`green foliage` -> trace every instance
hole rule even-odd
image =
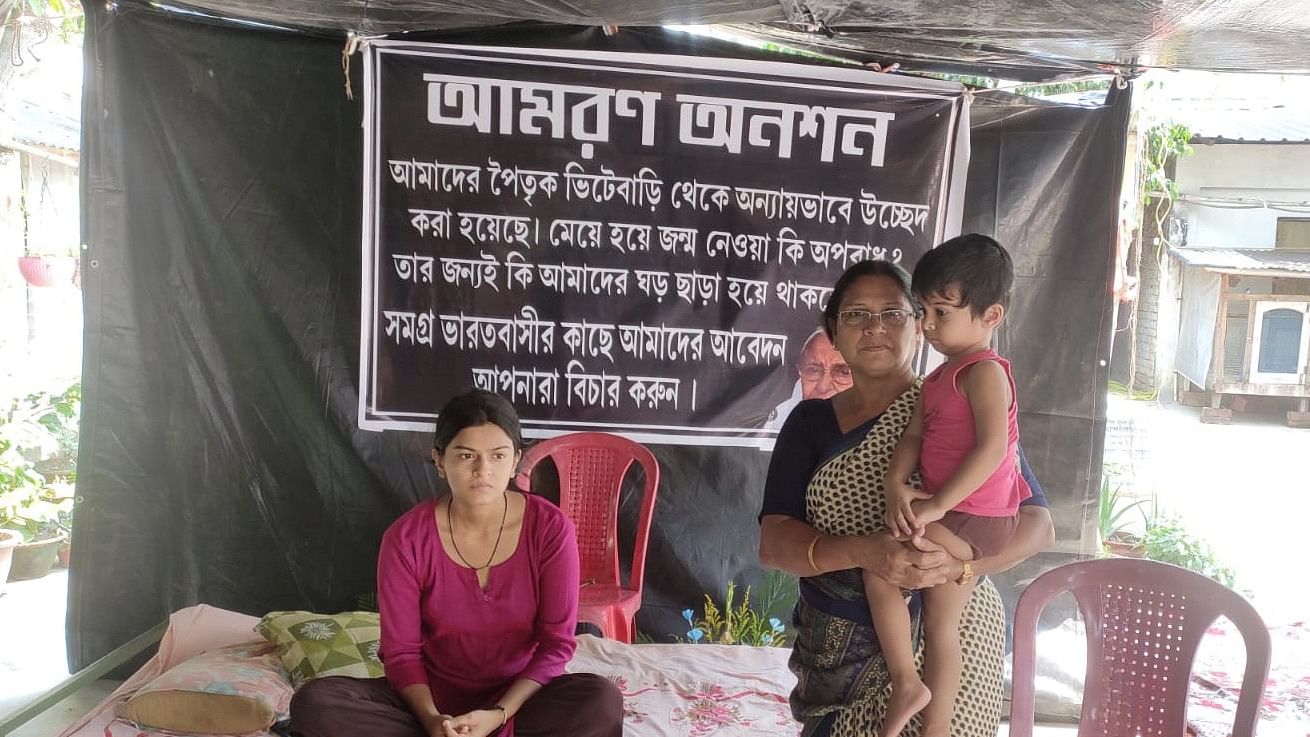
[[[847,65],[857,65],[857,63],[849,59],[829,54],[795,47],[768,41],[759,45],[759,49],[785,56],[795,56],[820,60]]]
[[[1143,540],[1146,557],[1153,560],[1174,564],[1209,577],[1230,588],[1235,585],[1235,574],[1232,569],[1220,563],[1208,543],[1188,530],[1179,519],[1171,515],[1156,514],[1149,520]]]
[[[25,26],[38,35],[36,39],[22,42],[23,47],[39,44],[52,32],[57,32],[63,40],[68,41],[74,36],[83,35],[85,28],[85,20],[82,6],[79,0],[16,0],[4,20],[4,33],[21,32]]]
[[[21,532],[28,541],[50,537],[66,531],[71,527],[80,391],[80,384],[75,384],[57,393],[41,392],[13,400],[0,416],[0,527]]]
[[[916,76],[920,76],[947,81],[953,81],[965,86],[973,88],[992,89],[999,87],[999,80],[994,78],[969,75],[962,75],[946,73],[928,72],[916,72]]]
[[[1146,132],[1146,140],[1142,158],[1142,199],[1144,211],[1150,213],[1162,240],[1161,245],[1167,245],[1167,235],[1164,223],[1179,195],[1177,182],[1168,175],[1167,168],[1170,162],[1194,153],[1190,143],[1192,136],[1190,128],[1182,124],[1165,122],[1150,127]]]
[[[1020,85],[1014,89],[1014,93],[1026,96],[1042,98],[1065,94],[1095,91],[1108,91],[1114,78],[1098,78],[1072,81],[1042,84]]]
[[[1125,384],[1114,380],[1110,380],[1107,385],[1107,389],[1110,394],[1124,397],[1131,400],[1140,401],[1153,401],[1157,399],[1159,395],[1159,388],[1148,391],[1139,390],[1135,389],[1131,391]]]
[[[765,571],[758,592],[756,609],[766,618],[775,618],[785,622],[790,617],[799,595],[798,578],[783,571],[770,569]]]
[[[692,609],[683,610],[683,616],[690,626],[686,637],[691,643],[736,644],[758,646],[784,646],[786,639],[785,628],[779,618],[761,614],[750,607],[750,586],[746,587],[740,602],[734,603],[737,585],[730,581],[722,607],[707,593],[704,598],[703,616],[697,620]]]
[[[71,528],[72,495],[62,495],[60,490],[50,486],[40,487],[29,486],[15,490],[0,492],[0,528],[20,532],[26,542],[51,538],[67,532]]]
[[[1189,127],[1183,124],[1171,123],[1162,123],[1149,128],[1146,133],[1146,143],[1144,152],[1145,174],[1145,189],[1143,204],[1149,205],[1153,196],[1166,196],[1170,205],[1178,197],[1177,183],[1168,177],[1165,166],[1172,160],[1190,155],[1194,152],[1190,144],[1192,133]]]
[[[1141,499],[1134,500],[1124,495],[1122,485],[1117,478],[1117,473],[1114,467],[1103,468],[1098,511],[1098,529],[1101,541],[1106,541],[1117,535],[1122,537],[1129,533],[1127,522],[1131,513],[1136,512],[1145,520],[1145,509],[1146,501]]]

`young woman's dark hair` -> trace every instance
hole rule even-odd
[[[838,278],[824,310],[823,319],[823,328],[830,341],[835,339],[837,316],[841,309],[845,294],[853,283],[861,278],[869,276],[884,276],[890,278],[896,282],[908,301],[915,316],[921,315],[921,308],[915,299],[911,290],[911,277],[903,268],[891,262],[879,260],[866,260],[852,265]]]
[[[921,257],[915,266],[912,283],[914,294],[922,298],[934,294],[943,295],[952,288],[958,291],[960,307],[968,306],[975,317],[981,317],[989,306],[998,304],[1008,308],[1014,273],[1011,257],[997,241],[989,237],[974,233],[960,236],[947,240]]]
[[[456,435],[466,428],[490,423],[499,427],[509,436],[516,452],[522,450],[522,443],[519,418],[513,406],[504,398],[494,393],[474,388],[449,400],[439,413],[434,434],[433,447],[438,453],[444,454],[446,448]]]

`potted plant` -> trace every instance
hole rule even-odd
[[[25,255],[18,258],[18,267],[28,285],[36,287],[69,286],[73,284],[79,262],[76,257],[65,255]]]
[[[21,535],[21,541],[12,546],[7,579],[14,580],[44,576],[56,561],[60,547],[66,540],[72,504],[72,472],[49,479],[38,468],[38,464],[55,458],[68,443],[67,439],[62,443],[58,432],[64,424],[75,420],[79,386],[75,385],[59,395],[38,393],[13,401],[0,416],[0,528]]]
[[[13,548],[7,580],[23,580],[42,577],[55,565],[60,547],[67,539],[66,530],[60,522],[61,512],[69,511],[72,501],[71,495],[61,495],[61,490],[46,483],[43,477],[29,468],[17,467],[0,462],[0,478],[21,478],[24,485],[0,493],[0,528],[18,534],[21,539]]]
[[[11,566],[13,554],[18,544],[22,542],[22,535],[15,531],[0,528],[0,590],[7,580]]]
[[[1132,499],[1124,495],[1122,485],[1118,483],[1114,473],[1108,468],[1103,471],[1099,502],[1098,528],[1104,551],[1109,554],[1125,557],[1143,557],[1145,551],[1141,534],[1130,529],[1128,524],[1131,513],[1136,512],[1142,516],[1143,528],[1147,521],[1143,510],[1146,500]]]
[[[1219,561],[1209,543],[1190,530],[1175,516],[1161,512],[1154,504],[1153,513],[1148,522],[1142,543],[1146,557],[1152,560],[1174,564],[1206,576],[1230,588],[1235,585],[1235,574],[1233,570]]]

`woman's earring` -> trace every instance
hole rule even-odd
[[[445,473],[444,469],[439,466],[438,466],[437,470],[438,474],[439,477],[444,479],[445,477]]]

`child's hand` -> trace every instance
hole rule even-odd
[[[921,528],[921,524],[917,519],[912,504],[918,500],[931,499],[930,495],[915,489],[904,480],[898,480],[888,476],[884,485],[886,500],[886,523],[890,533],[899,538],[908,538]]]
[[[911,511],[914,519],[918,525],[917,534],[922,534],[925,527],[930,523],[939,521],[944,517],[945,511],[931,496],[924,494],[911,503]]]

